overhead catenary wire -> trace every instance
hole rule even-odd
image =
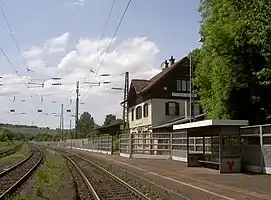
[[[104,38],[106,30],[110,20],[114,6],[115,6],[116,0],[113,0],[111,5],[110,8],[108,15],[106,19],[106,21],[104,27],[103,27],[100,39],[101,40]],[[89,76],[90,72],[93,72],[91,68],[88,72],[88,75],[86,76],[84,76],[85,81],[87,80],[85,79]]]
[[[104,38],[105,32],[106,30],[111,17],[112,12],[115,5],[116,0],[113,0],[112,3],[111,7],[110,8],[109,14],[108,15],[104,26],[102,31],[101,38],[102,40]]]
[[[106,21],[102,30],[102,31],[101,35],[100,40],[104,40],[103,39],[105,35],[106,30],[110,20],[112,13],[113,9],[115,5],[116,0],[113,0],[109,11],[108,15],[106,19]],[[85,80],[86,80],[90,73],[90,72],[94,72],[95,73],[92,69],[92,67],[88,72],[87,76],[85,76]],[[98,56],[97,54],[97,58],[98,60]]]
[[[105,59],[108,54],[109,50],[110,49],[114,39],[115,38],[118,31],[126,14],[128,9],[130,5],[132,0],[129,0],[127,4],[121,17],[117,26],[110,42],[103,57],[102,58],[101,62],[100,62],[97,71],[96,69],[95,77],[96,77]],[[85,96],[89,91],[91,87],[91,85],[86,92],[82,97],[81,100],[84,99]],[[90,72],[89,72],[86,77],[85,79],[87,79],[87,76],[88,78]]]
[[[117,26],[113,36],[99,65],[98,64],[98,69],[97,69],[94,77],[97,77],[97,75],[112,45],[114,40],[123,20],[126,13],[130,5],[131,1],[132,0],[129,0],[129,1],[126,6],[121,18]],[[9,23],[5,15],[3,10],[1,6],[1,11],[4,18],[6,22],[13,39],[16,46],[24,62],[27,71],[29,71],[29,69],[17,42],[15,36],[12,31],[10,27]],[[109,21],[111,17],[112,11],[114,7],[116,1],[114,0],[112,3],[104,28],[101,36],[104,37],[106,28],[107,28]],[[32,95],[27,84],[24,82],[18,71],[10,61],[8,58],[7,58],[9,62],[18,76],[24,83],[24,84],[27,88],[29,92],[30,96],[32,100]],[[81,99],[80,104],[83,100],[85,95],[86,94],[90,91],[89,90],[93,85],[94,84],[90,84],[90,86],[86,89],[88,89]],[[42,96],[45,96],[47,94],[42,94]],[[88,73],[86,77],[90,76],[89,75],[89,73]],[[34,102],[33,100],[33,104],[35,105]],[[58,94],[57,92],[56,94]],[[2,49],[1,50],[2,52]]]
[[[101,62],[100,62],[97,70],[96,71],[95,75],[96,77],[108,53],[109,49],[110,49],[114,39],[115,39],[115,37],[120,27],[125,16],[130,5],[132,0],[129,0],[121,17],[117,26],[108,46],[106,49],[105,53],[102,58]],[[87,79],[88,75],[89,77],[90,72],[91,71],[89,71],[85,79]]]
[[[22,82],[25,86],[26,87],[30,97],[32,100],[33,105],[37,111],[37,106],[36,106],[34,101],[32,97],[32,93],[31,93],[29,88],[22,77],[21,76],[16,68],[7,55],[4,50],[0,47],[0,51],[1,51],[3,55],[6,59],[15,72],[17,76],[21,79]]]
[[[25,58],[24,58],[21,50],[19,46],[15,36],[12,30],[9,22],[6,16],[3,8],[1,4],[0,5],[0,10],[5,22],[8,29],[11,35],[13,40],[20,55],[21,59],[22,59],[26,69],[28,72],[31,71],[29,67],[27,65]]]
[[[98,77],[97,76],[105,58],[110,48],[117,33],[120,27],[125,16],[130,5],[132,0],[129,0],[120,19],[114,33],[112,38],[106,50],[106,55],[105,53],[101,61],[98,66],[98,69],[97,69],[94,77]],[[109,13],[109,14],[102,32],[101,37],[102,38],[104,37],[105,31],[108,25],[112,12],[113,8],[115,4],[115,0],[112,3]],[[87,91],[83,94],[81,99],[80,102],[81,103],[87,93],[89,92],[90,88],[92,88],[93,85],[91,83]],[[88,77],[91,71],[91,69],[90,69],[84,79],[87,80]],[[66,110],[70,107],[71,103],[67,105]]]

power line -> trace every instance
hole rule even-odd
[[[105,32],[106,30],[111,17],[112,12],[115,5],[116,0],[113,0],[112,3],[112,4],[110,8],[109,13],[106,20],[104,27],[103,27],[101,35],[100,40],[104,40],[103,39],[105,35]],[[93,72],[92,69],[90,69],[87,75],[86,77],[85,75],[85,81],[89,75],[90,72]],[[97,61],[98,59],[98,53],[97,55]]]
[[[116,0],[113,0],[111,5],[110,8],[109,12],[107,17],[103,28],[102,31],[100,39],[101,40],[104,38],[105,32],[107,28],[109,21],[111,17],[114,6],[115,6]],[[91,69],[90,69],[87,76],[82,77],[86,80],[86,79],[89,75],[89,73],[93,70]]]
[[[22,60],[23,60],[25,67],[28,72],[31,71],[28,67],[26,61],[23,56],[22,51],[20,49],[14,34],[8,21],[6,17],[3,9],[0,3],[0,10],[4,19],[5,22],[7,26],[12,37],[18,51]]]
[[[132,0],[129,0],[121,17],[116,28],[112,38],[106,50],[106,52],[108,52],[118,31],[125,16],[130,5]],[[115,0],[112,3],[107,20],[106,21],[102,34],[101,38],[105,37],[104,36],[104,33],[110,19],[114,5],[115,5]],[[94,77],[97,77],[97,75],[106,56],[106,54],[105,53],[102,60],[98,66],[98,69],[97,69]],[[84,94],[82,97],[80,102],[82,101],[85,96],[89,91],[93,84],[91,84],[88,89]],[[85,81],[89,75],[91,71],[91,68],[88,72],[87,76],[85,76]],[[65,108],[68,109],[71,104],[70,104]]]
[[[10,60],[7,55],[1,47],[0,46],[0,50],[4,56],[7,60],[8,62],[11,66],[17,75],[21,80],[23,84],[24,84],[27,89],[30,96],[32,100],[33,105],[37,111],[37,108],[34,101],[32,97],[32,95],[29,88],[25,82],[24,83],[24,79],[23,79],[14,65]]]
[[[103,57],[99,65],[97,70],[96,71],[95,77],[96,76],[97,76],[99,70],[105,59],[105,58],[107,55],[110,48],[117,33],[123,20],[132,0],[129,0],[129,1],[126,6],[124,11],[119,22],[117,26],[110,42],[105,52],[106,52]],[[86,78],[88,77],[90,72],[88,72],[88,76],[87,74]]]
[[[109,13],[106,20],[104,27],[103,27],[100,39],[101,40],[104,38],[105,32],[107,28],[109,21],[111,17],[112,12],[115,5],[116,0],[113,0],[112,4],[110,8]],[[84,77],[85,79],[86,80],[90,73],[91,71],[92,73],[92,69],[91,68],[88,72],[87,76]],[[98,56],[97,54],[97,58],[98,60]]]
[[[97,69],[94,77],[97,77],[99,71],[113,43],[114,38],[115,38],[118,31],[126,14],[128,9],[130,5],[132,0],[129,0],[121,17],[116,28],[111,40],[106,50],[106,53],[104,54],[102,59],[98,66],[98,69]],[[111,17],[112,11],[114,7],[116,0],[114,0],[112,3],[107,19],[104,27],[102,31],[101,38],[103,38],[105,34],[105,31],[108,25],[109,21]],[[83,96],[84,98],[85,94],[87,94],[89,90],[93,85],[94,84],[90,84],[89,88]],[[89,75],[91,71],[92,70],[90,70],[85,78],[86,79]],[[71,103],[67,106],[66,110],[68,108]],[[80,104],[83,99],[82,97],[80,102]],[[28,70],[27,66],[26,67]],[[15,40],[15,37],[14,38]]]
[[[115,5],[116,0],[113,0],[109,13],[107,17],[106,22],[102,31],[101,38],[102,40],[104,38],[105,32],[108,25],[109,21],[111,17],[112,12]]]
[[[106,55],[107,55],[110,48],[117,33],[120,27],[125,16],[130,5],[132,0],[129,0],[129,1],[126,6],[124,11],[116,28],[112,38],[106,50],[106,52],[103,57],[99,65],[97,71],[96,69],[95,77],[96,77],[105,59]],[[91,87],[92,86],[90,86],[86,93],[85,93],[81,99],[81,101],[84,97],[89,91]],[[90,71],[89,71],[85,79],[87,79],[87,78],[89,75]]]

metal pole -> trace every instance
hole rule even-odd
[[[59,117],[59,140],[61,140],[61,129],[62,125],[61,114]]]
[[[77,81],[76,88],[76,109],[75,113],[76,111],[75,116],[75,139],[79,138],[78,137],[78,119],[79,105],[79,81]]]
[[[63,104],[61,104],[61,139],[63,142],[63,135],[64,133],[63,134],[64,126],[64,115],[63,108]]]
[[[70,118],[70,131],[71,137],[72,139],[72,135],[71,126],[72,120]]]
[[[128,111],[129,113],[127,98],[128,98],[129,84],[129,72],[126,72],[125,75],[124,90],[123,103],[124,101],[123,108],[123,129],[122,131],[124,134],[125,128],[126,123],[128,123],[128,114],[129,116]]]
[[[125,96],[126,104],[125,103],[126,109],[126,122],[128,123],[129,114],[128,101],[127,103],[128,98],[127,100],[128,96],[129,88],[129,72],[126,72],[126,80],[125,78],[126,84],[126,92]]]
[[[189,83],[190,91],[189,110],[190,122],[192,122],[192,69],[191,54],[189,57],[189,73],[190,81]]]
[[[72,141],[73,135],[71,130],[71,126],[72,120],[70,118],[70,131],[71,139],[70,137],[71,141],[71,150],[72,148]]]
[[[260,155],[261,167],[261,172],[264,172],[264,164],[263,149],[263,127],[261,124],[259,128],[260,130],[259,136],[260,138],[260,147],[261,151]]]
[[[195,97],[194,90],[193,77],[194,71],[192,61],[192,57],[190,57],[191,59],[191,87],[192,93],[191,91],[192,97],[192,118],[194,122],[195,120]]]

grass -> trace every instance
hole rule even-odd
[[[21,142],[17,141],[9,142],[11,141],[7,142],[0,142],[0,152],[8,150],[13,148]]]
[[[48,133],[48,131],[51,133],[57,132],[56,130],[52,130],[52,129],[49,130],[44,128],[26,127],[5,127],[7,128],[12,132],[25,134],[36,135],[39,133]]]
[[[2,158],[0,158],[0,167],[5,165],[10,164],[18,160],[20,160],[24,157],[25,157],[29,150],[29,148],[27,144],[26,143],[24,144],[23,145],[20,150],[15,153],[8,156],[6,156]]]
[[[68,167],[64,158],[63,158],[58,154],[53,153],[50,151],[48,151],[44,163],[43,168],[39,169],[32,180],[34,181],[32,187],[31,184],[25,188],[23,192],[15,197],[9,198],[9,200],[30,200],[53,199],[64,199],[60,197],[61,193],[67,193],[72,192],[71,190],[73,186],[72,185],[72,180],[70,176]],[[68,191],[61,192],[65,186],[71,187]]]

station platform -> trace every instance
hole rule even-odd
[[[126,170],[145,178],[179,194],[183,199],[192,200],[208,200],[213,199],[217,200],[221,199],[226,200],[244,200],[242,199],[251,200],[271,200],[271,192],[270,188],[271,182],[271,176],[269,175],[233,173],[235,174],[220,174],[218,170],[216,170],[205,168],[201,168],[187,167],[187,163],[177,161],[167,160],[137,159],[120,157],[119,155],[110,155],[94,153],[78,150],[71,150],[84,155],[92,157],[107,163],[112,164]]]

